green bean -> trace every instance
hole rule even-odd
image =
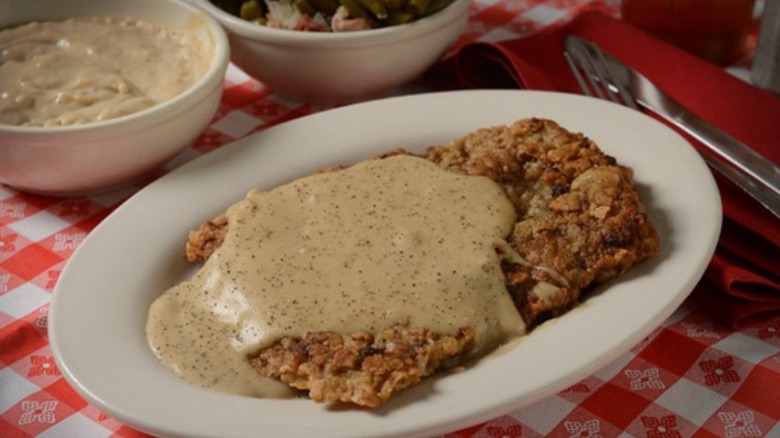
[[[365,18],[369,15],[367,10],[356,0],[340,0],[341,4],[346,8],[352,18]]]
[[[337,0],[308,0],[312,7],[316,10],[326,15],[334,15],[341,3]]]
[[[410,13],[403,11],[392,10],[388,12],[388,17],[385,24],[391,26],[405,24],[414,21],[415,17]]]
[[[368,18],[378,27],[384,27],[404,24],[435,13],[450,5],[455,0],[292,0],[292,4],[303,14],[313,16],[320,12],[327,19],[335,14],[339,7],[344,7],[352,18]],[[266,15],[268,11],[264,0],[209,0],[214,4],[223,9],[248,21],[267,25]]]
[[[407,4],[409,0],[385,0],[385,3],[388,9],[395,10],[400,10],[404,8]]]
[[[261,6],[257,0],[250,0],[242,3],[240,11],[240,17],[246,20],[253,21],[262,16],[262,11]]]
[[[243,1],[241,0],[210,0],[210,2],[219,8],[224,10],[232,15],[240,17],[240,8]]]
[[[450,4],[454,0],[430,0],[430,3],[426,11],[425,15],[430,15],[439,11],[443,9]]]
[[[388,14],[384,0],[358,0],[359,3],[365,8],[372,13],[373,16],[380,21],[386,19]]]
[[[406,7],[406,11],[412,14],[417,18],[423,16],[427,11],[431,0],[409,0],[409,1]]]

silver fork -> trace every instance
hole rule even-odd
[[[564,54],[581,91],[585,95],[615,102],[640,111],[635,98],[628,89],[628,85],[611,72],[606,56],[596,44],[571,36],[566,42],[567,49]],[[777,217],[780,218],[780,197],[770,190],[756,182],[753,177],[710,155],[703,152],[699,154],[710,167],[725,176]]]

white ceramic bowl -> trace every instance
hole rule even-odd
[[[178,0],[67,0],[35,0],[13,1],[0,1],[0,28],[36,20],[49,20],[86,15],[111,15],[130,16],[149,21],[156,21],[189,32],[207,46],[204,56],[212,57],[211,65],[203,77],[177,97],[139,112],[113,119],[86,124],[58,127],[27,127],[0,125],[0,182],[28,192],[58,196],[78,196],[102,192],[126,185],[153,172],[193,141],[211,120],[219,104],[225,73],[229,60],[229,48],[225,32],[217,22],[193,6]]]
[[[227,29],[231,47],[231,59],[238,67],[270,87],[278,95],[301,101],[324,104],[343,104],[384,95],[415,78],[436,62],[461,34],[468,19],[470,0],[458,0],[432,15],[408,24],[377,29],[334,33],[310,32],[271,28],[245,21],[218,8],[207,0],[190,0],[195,4],[213,16]]]

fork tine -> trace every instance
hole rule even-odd
[[[595,44],[577,39],[575,44],[570,44],[565,55],[576,81],[582,92],[586,95],[612,101],[616,103],[628,106],[634,109],[639,109],[633,97],[621,82],[617,80],[609,69],[608,64],[601,49]],[[583,79],[581,71],[585,73],[588,83]]]
[[[605,58],[604,52],[594,43],[589,43],[587,46],[587,51],[592,52],[591,56],[597,58],[596,68],[600,77],[605,79],[606,83],[610,85],[606,87],[608,91],[613,98],[612,100],[623,104],[639,111],[639,109],[633,97],[621,81],[616,80],[609,68],[608,62]],[[615,87],[618,97],[612,92],[611,87]]]
[[[572,72],[576,82],[582,93],[591,97],[595,97],[586,83],[579,69],[568,52],[563,54]]]
[[[570,56],[566,56],[574,74],[579,86],[584,94],[606,100],[608,98],[603,91],[598,80],[598,76],[595,72],[595,68],[587,51],[581,50],[579,46],[577,50],[570,52]],[[582,76],[580,72],[580,67],[585,74],[586,81]]]
[[[622,99],[612,91],[612,87],[615,87],[616,81],[606,66],[603,54],[598,47],[591,43],[592,44],[586,44],[585,51],[586,57],[590,65],[597,76],[598,82],[602,85],[611,101],[622,104],[625,104],[624,99]],[[626,102],[630,100],[633,104],[633,99],[626,99]]]

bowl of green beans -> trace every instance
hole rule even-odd
[[[281,97],[315,104],[338,105],[384,96],[410,82],[434,64],[459,39],[468,20],[470,0],[190,0],[194,4],[213,17],[224,27],[229,37],[232,62],[251,76],[257,79]]]

